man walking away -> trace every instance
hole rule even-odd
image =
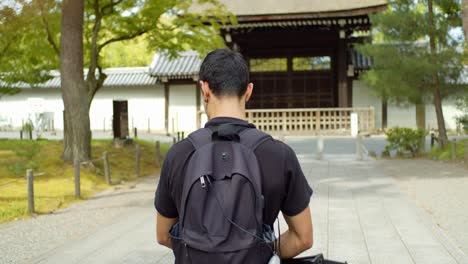
[[[251,264],[267,263],[276,252],[283,259],[290,259],[311,247],[313,242],[313,231],[309,203],[312,191],[301,169],[295,153],[289,146],[256,129],[254,125],[244,121],[246,104],[252,96],[254,86],[249,81],[249,69],[241,54],[227,49],[218,49],[208,54],[201,65],[199,78],[206,112],[209,120],[205,127],[193,133],[186,139],[174,145],[168,153],[163,165],[159,182],[155,195],[155,207],[157,211],[157,243],[173,249],[176,263],[208,263]],[[272,226],[281,210],[289,228],[275,240]]]

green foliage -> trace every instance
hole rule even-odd
[[[435,65],[429,46],[429,38],[431,31],[430,21],[428,15],[427,0],[392,0],[390,4],[388,11],[371,16],[372,23],[380,42],[375,44],[367,44],[359,46],[358,50],[364,54],[373,58],[373,68],[364,74],[362,78],[366,83],[370,85],[376,95],[394,102],[405,104],[418,104],[433,101],[433,84],[431,76],[432,71],[437,73],[441,82],[440,89],[442,98],[446,98],[466,89],[459,81],[462,73],[464,55],[460,50],[463,40],[455,38],[449,31],[461,26],[460,11],[460,5],[457,0],[434,0],[434,20],[435,24],[434,33],[437,49],[435,56],[437,62]]]
[[[41,0],[37,1],[17,0],[15,5],[0,5],[0,95],[10,95],[20,92],[17,82],[21,81],[23,86],[33,86],[38,83],[43,82],[51,77],[45,72],[58,68],[58,55],[48,41],[47,33],[43,23],[47,23],[50,30],[55,33],[50,35],[50,38],[57,41],[59,37],[58,33],[59,31],[60,17],[57,11],[57,5],[54,0]]]
[[[155,53],[149,49],[149,45],[146,39],[140,37],[133,40],[112,43],[104,48],[101,53],[102,57],[102,64],[104,68],[113,67],[147,67],[151,62]]]
[[[425,134],[423,130],[419,129],[416,130],[408,128],[397,128],[399,127],[388,130],[386,133],[387,139],[388,144],[385,149],[386,154],[389,154],[392,150],[396,151],[398,156],[404,156],[405,153],[410,153],[414,157],[419,152],[421,147],[421,143],[424,138]]]
[[[25,123],[24,123],[21,129],[22,131],[27,132],[32,132],[34,130],[34,126],[31,120],[29,120]]]
[[[448,145],[443,148],[439,147],[441,146],[436,146],[432,148],[428,154],[429,158],[436,160],[451,160],[452,158],[452,147],[453,141],[451,141]],[[456,157],[457,159],[462,161],[465,159],[468,149],[466,148],[468,143],[468,139],[463,139],[465,140],[458,140],[456,143]]]

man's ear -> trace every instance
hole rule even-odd
[[[248,102],[250,99],[252,95],[254,85],[252,84],[254,83],[249,83],[247,86],[246,92],[245,92],[244,96],[245,102]]]
[[[203,98],[205,103],[209,103],[208,102],[211,96],[211,91],[207,82],[201,81],[199,81],[200,86],[202,91]]]

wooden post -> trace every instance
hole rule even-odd
[[[75,191],[75,196],[78,200],[79,199],[81,198],[80,185],[80,160],[76,158],[74,160],[74,173]]]
[[[178,133],[177,131],[177,141],[178,143],[181,139],[180,136],[181,136],[179,131]]]
[[[158,141],[156,141],[156,164],[160,169],[162,166],[162,155],[160,149],[160,142]]]
[[[362,161],[363,159],[363,139],[362,135],[359,134],[357,137],[356,145],[357,149],[356,152],[357,150],[357,156],[358,160]]]
[[[321,160],[323,158],[324,146],[324,141],[322,136],[321,135],[318,137],[317,146],[317,159]]]
[[[137,128],[135,126],[134,129],[134,138],[138,138]]]
[[[27,186],[28,204],[28,212],[29,214],[33,214],[35,212],[34,203],[34,181],[33,170],[28,168],[26,178],[27,176]]]
[[[282,113],[281,111],[282,121],[282,132],[283,134],[286,133],[287,128],[286,117],[286,113],[284,110]],[[282,141],[284,141],[283,139]]]
[[[28,130],[29,134],[29,139],[32,140],[33,140],[32,129],[30,129]]]
[[[177,143],[176,138],[177,137],[173,137],[173,145]]]
[[[23,140],[23,130],[20,130],[20,140]]]
[[[181,133],[181,139],[183,140],[185,137],[185,133],[183,130]]]
[[[317,110],[315,118],[316,119],[315,121],[316,125],[316,129],[318,132],[319,134],[321,130],[321,110]]]
[[[140,159],[141,149],[139,144],[136,144],[136,177],[140,177]]]
[[[453,139],[452,142],[451,152],[452,160],[456,160],[457,156],[456,155],[456,139]]]
[[[103,158],[104,170],[106,183],[109,185],[111,184],[110,168],[109,163],[108,157],[108,153],[106,150],[103,154]]]
[[[166,82],[164,84],[164,88],[165,106],[165,126],[166,134],[168,135],[170,134],[169,129],[169,84],[170,83]]]

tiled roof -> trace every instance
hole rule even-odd
[[[170,58],[167,56],[160,54],[156,54],[150,67],[150,74],[155,77],[164,81],[164,79],[170,80],[171,79],[196,79],[198,75],[200,66],[202,62],[198,53],[193,51],[190,51],[181,53],[179,57],[175,58]]]
[[[104,87],[110,87],[133,86],[148,86],[152,85],[156,83],[157,79],[151,76],[148,72],[148,67],[132,67],[128,68],[114,68],[104,69],[104,73],[108,75],[104,83]],[[60,88],[61,81],[60,80],[60,74],[56,71],[54,71],[49,74],[53,77],[44,83],[36,84],[33,87],[42,88]],[[30,84],[20,82],[10,86],[20,88],[32,88]],[[6,84],[0,82],[0,87]]]

